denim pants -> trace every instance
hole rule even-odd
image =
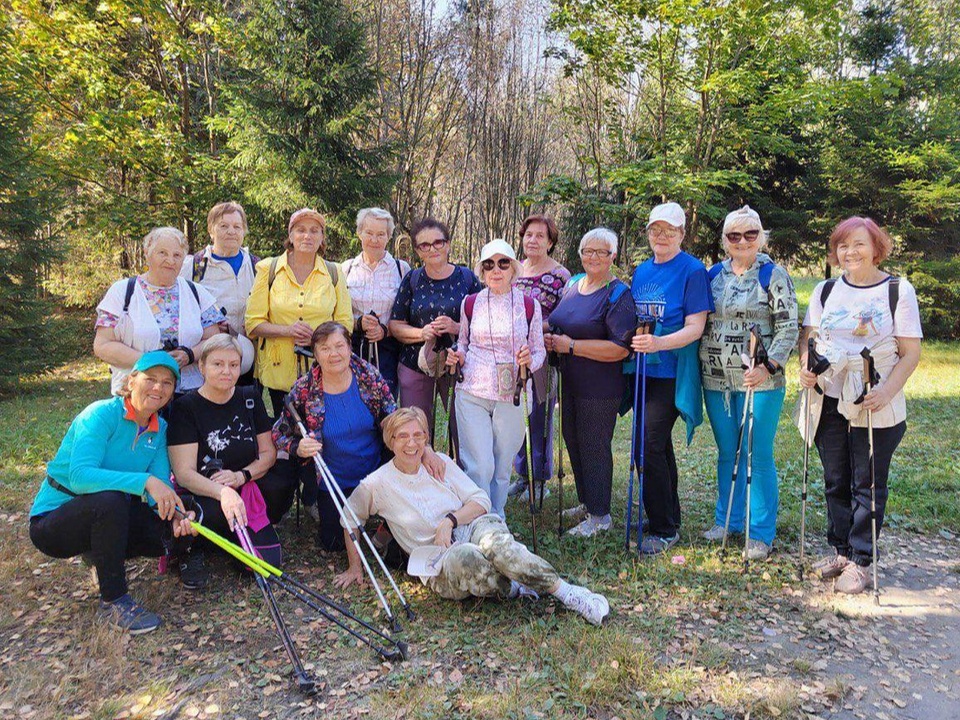
[[[494,401],[479,398],[467,392],[457,392],[455,402],[460,425],[459,442],[460,458],[465,472],[475,484],[487,493],[492,503],[491,512],[503,518],[513,460],[524,440],[525,424],[522,406],[514,406],[511,401]]]
[[[508,597],[512,580],[543,594],[550,592],[559,581],[559,576],[547,561],[529,551],[526,546],[516,541],[501,516],[486,514],[471,522],[469,535],[464,542],[457,542],[444,556],[440,574],[427,580],[427,585],[445,599],[461,600],[470,597]]]
[[[779,499],[777,471],[774,460],[774,441],[785,394],[785,388],[753,393],[753,432],[750,537],[771,546],[775,538]],[[718,449],[717,470],[717,501],[715,509],[715,524],[724,526],[729,498],[740,423],[747,393],[704,390],[705,405]],[[730,518],[730,530],[738,533],[744,530],[746,499],[746,472],[748,456],[748,432],[745,426]]]
[[[871,489],[868,432],[866,427],[851,427],[847,419],[837,411],[837,398],[825,397],[815,441],[823,467],[828,520],[828,542],[838,553],[847,557],[861,567],[872,565]],[[892,456],[906,432],[906,421],[887,428],[874,428],[874,464],[876,479],[877,530],[878,538],[882,526],[888,493],[888,477]]]

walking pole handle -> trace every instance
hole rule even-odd
[[[513,398],[513,403],[515,407],[519,407],[522,393],[525,388],[527,377],[526,366],[519,366],[517,381]]]
[[[307,438],[308,434],[302,419],[295,406],[292,400],[288,400],[283,404],[293,419],[302,438]]]
[[[860,354],[863,359],[863,373],[865,386],[869,385],[871,390],[879,383],[880,379],[878,372],[876,371],[874,359],[869,349],[864,347]]]

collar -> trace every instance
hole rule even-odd
[[[136,412],[128,397],[124,397],[123,400],[123,406],[125,410],[124,419],[133,421],[139,425],[136,418]],[[147,426],[147,431],[155,433],[159,431],[159,420],[158,416],[155,412],[149,418]]]
[[[314,260],[313,272],[318,272],[323,275],[329,276],[330,275],[325,262],[320,253],[316,253]],[[289,249],[280,255],[277,265],[277,271],[278,273],[285,267],[293,278],[293,271],[289,267],[288,259],[289,257]]]

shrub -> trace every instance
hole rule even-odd
[[[907,277],[916,289],[923,325],[924,336],[928,338],[949,339],[960,339],[960,255],[946,260],[921,260],[913,262],[905,268]]]

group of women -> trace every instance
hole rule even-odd
[[[204,585],[203,550],[182,518],[201,515],[205,524],[225,534],[239,522],[254,531],[258,548],[280,560],[277,525],[299,494],[318,524],[318,544],[323,551],[348,550],[349,569],[336,579],[342,585],[361,580],[356,557],[313,459],[320,455],[361,519],[377,514],[387,522],[377,537],[392,538],[408,553],[423,545],[451,546],[442,574],[427,583],[444,597],[555,595],[567,606],[598,625],[610,609],[603,596],[561,581],[551,566],[515,541],[504,521],[512,471],[539,484],[553,475],[555,403],[579,501],[563,515],[579,521],[568,534],[586,538],[612,528],[613,436],[617,418],[631,408],[637,356],[644,355],[644,412],[632,413],[644,440],[642,503],[646,518],[641,554],[662,554],[678,541],[682,517],[672,430],[683,417],[689,442],[706,406],[718,449],[716,521],[703,535],[711,541],[742,531],[749,515],[748,557],[765,558],[773,547],[779,501],[773,445],[785,393],[784,367],[798,340],[797,302],[790,276],[763,251],[768,236],[757,213],[747,206],[728,214],[723,226],[724,261],[709,269],[682,249],[687,223],[682,206],[668,202],[652,209],[646,228],[652,256],[635,270],[629,287],[613,275],[619,238],[607,228],[593,228],[582,237],[577,251],[584,271],[574,276],[551,256],[559,240],[556,222],[541,214],[526,218],[520,228],[521,263],[509,242],[487,242],[473,270],[450,261],[450,230],[432,217],[417,222],[410,234],[421,266],[413,270],[386,250],[396,228],[388,211],[369,207],[356,216],[361,253],[339,265],[324,258],[326,219],[312,208],[293,213],[283,254],[258,261],[243,246],[247,220],[239,203],[221,203],[208,213],[209,247],[190,257],[184,236],[174,228],[156,228],[145,237],[146,273],[114,283],[99,306],[94,352],[111,366],[115,399],[88,406],[73,422],[31,510],[31,538],[40,550],[55,557],[86,556],[99,572],[102,614],[135,633],[155,628],[160,620],[125,593],[123,558],[141,554],[170,555],[186,588]],[[816,565],[844,593],[867,588],[872,552],[866,411],[873,413],[876,497],[881,521],[890,460],[905,430],[904,384],[918,363],[921,332],[916,297],[911,285],[878,269],[893,247],[889,236],[870,219],[853,217],[838,225],[830,239],[830,259],[844,274],[816,287],[802,328],[831,366],[825,374],[811,373],[804,349],[800,377],[816,419],[806,441],[816,444],[824,466],[832,555]],[[437,402],[448,408],[457,462],[429,447]],[[875,353],[881,380],[863,397],[864,380],[853,358],[865,346]],[[737,448],[749,390],[755,428],[750,459]],[[758,329],[769,360],[757,365],[746,357],[751,327]],[[285,400],[304,418],[308,437],[300,438]],[[746,514],[743,478],[751,462],[753,491]],[[268,389],[274,419],[267,414],[260,387]]]

